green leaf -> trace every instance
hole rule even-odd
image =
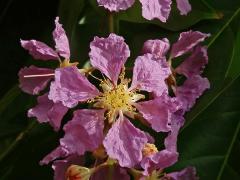
[[[58,14],[60,18],[60,21],[63,23],[64,27],[64,28],[70,39],[71,42],[72,35],[75,28],[78,23],[79,18],[84,6],[85,2],[84,0],[60,0],[58,11]]]
[[[173,5],[171,13],[169,18],[166,23],[162,23],[161,21],[157,20],[148,21],[142,17],[142,9],[141,5],[139,1],[136,1],[133,7],[129,8],[127,11],[121,12],[117,17],[121,20],[138,23],[154,24],[159,26],[165,29],[173,31],[179,31],[187,28],[197,23],[202,20],[211,19],[218,19],[222,17],[222,15],[211,9],[207,8],[204,4],[199,1],[195,1],[191,2],[192,7],[192,11],[186,16],[184,16],[180,15],[179,11],[176,7],[176,4]]]
[[[240,123],[239,118],[240,112],[239,108],[240,99],[235,97],[239,97],[240,93],[240,78],[232,85],[232,86],[228,88],[226,92],[213,103],[202,113],[198,117],[193,123],[180,134],[178,144],[180,156],[180,160],[175,167],[175,169],[180,169],[186,166],[196,166],[199,175],[201,179],[207,180],[218,179],[220,180],[222,175],[223,170],[225,170],[228,160],[228,158],[232,150],[233,145],[239,132],[239,125]],[[237,177],[240,178],[240,174],[238,171]]]

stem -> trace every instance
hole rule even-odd
[[[114,31],[114,14],[110,12],[108,17],[109,31],[111,33],[115,32]]]
[[[19,134],[16,138],[10,145],[0,156],[0,162],[16,147],[26,135],[28,132],[29,134],[29,130],[30,132],[37,123],[35,122],[37,121],[32,121],[25,130],[20,133]]]

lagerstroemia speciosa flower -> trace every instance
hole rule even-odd
[[[61,120],[69,108],[74,108],[73,118],[65,124],[63,128],[65,134],[60,140],[59,146],[44,158],[40,163],[45,164],[52,162],[55,180],[96,179],[114,177],[114,179],[129,180],[131,175],[136,179],[150,179],[193,180],[197,179],[196,170],[192,167],[188,167],[178,172],[165,173],[164,169],[176,163],[178,159],[177,142],[178,133],[184,122],[184,114],[192,108],[196,101],[210,85],[207,78],[202,77],[203,70],[208,61],[206,48],[199,44],[210,35],[195,31],[182,32],[178,41],[171,46],[168,39],[147,40],[144,44],[142,54],[136,58],[132,71],[124,66],[130,55],[130,51],[122,36],[111,34],[105,38],[95,37],[90,46],[90,61],[93,71],[84,72],[76,67],[77,63],[70,63],[70,55],[69,44],[64,30],[56,18],[56,27],[53,34],[56,45],[55,50],[40,42],[34,40],[22,41],[22,45],[35,59],[50,60],[59,60],[60,66],[54,70],[50,69],[33,67],[25,68],[20,71],[20,87],[26,92],[32,94],[39,94],[50,83],[50,91],[42,94],[38,97],[38,105],[28,111],[28,116],[37,118],[40,123],[49,122],[56,130],[60,130]],[[164,142],[164,146],[161,150],[156,147],[153,137],[147,132],[139,128],[141,123],[157,132],[167,134]],[[96,161],[94,166],[84,167],[84,156],[86,152],[92,152],[92,156]],[[178,67],[174,66],[174,59],[183,55],[189,55]],[[175,81],[178,75],[185,76],[186,80],[180,85]],[[125,8],[135,1],[123,1],[121,5]],[[118,1],[102,1],[101,2],[115,3]],[[80,108],[79,104],[84,104],[84,108]],[[172,90],[173,95],[169,95]]]
[[[142,5],[142,14],[145,19],[150,20],[157,18],[158,19],[163,22],[166,22],[171,12],[172,0],[139,0]],[[121,10],[125,10],[129,8],[134,4],[135,0],[97,0],[99,6],[102,6],[112,12],[117,12]],[[181,15],[187,15],[191,10],[191,6],[188,0],[176,0],[177,6],[179,10]]]
[[[55,51],[50,47],[44,43],[39,41],[33,40],[21,40],[21,44],[24,49],[28,50],[31,55],[36,59],[47,61],[59,61],[59,67],[63,68],[70,66],[75,66],[79,63],[70,63],[70,51],[68,39],[64,30],[59,22],[58,16],[55,21],[55,29],[53,32],[53,36],[55,43]],[[37,67],[33,65],[29,67],[25,67],[19,71],[19,76],[20,88],[25,92],[30,94],[37,95],[46,88],[49,83],[54,77],[54,69],[44,68]],[[48,93],[38,97],[38,105],[35,107],[29,110],[28,115],[30,117],[37,117],[37,120],[41,123],[45,122],[49,122],[53,126],[55,130],[59,130],[63,116],[67,113],[68,108],[62,105],[62,103],[55,103],[48,99]]]

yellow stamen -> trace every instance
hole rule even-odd
[[[144,157],[152,155],[158,152],[158,150],[156,146],[154,144],[146,143],[145,146],[142,151]]]
[[[95,102],[94,107],[107,109],[107,118],[109,122],[110,123],[111,123],[115,120],[119,113],[119,112],[126,113],[133,113],[137,110],[134,106],[135,102],[145,98],[145,96],[141,94],[139,94],[135,91],[130,91],[128,88],[128,84],[131,80],[130,79],[126,79],[124,78],[125,74],[123,70],[119,77],[120,80],[120,84],[116,85],[113,84],[113,83],[106,79],[101,81],[100,86],[102,89],[103,93],[99,96],[89,101],[89,103],[94,102]]]
[[[64,59],[60,64],[60,68],[68,67],[73,66],[77,66],[79,63],[78,62],[70,63],[70,60],[66,59]]]

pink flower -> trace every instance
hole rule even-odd
[[[76,66],[78,63],[70,63],[70,54],[69,43],[66,34],[64,30],[59,22],[59,18],[56,16],[55,23],[55,28],[53,32],[53,36],[55,43],[55,51],[50,47],[44,43],[34,40],[21,40],[21,44],[24,49],[28,50],[31,55],[36,59],[40,59],[45,61],[50,60],[59,61],[59,67],[62,68],[70,66]],[[47,68],[41,68],[34,66],[25,67],[20,70],[19,73],[20,88],[25,92],[30,94],[37,95],[47,87],[50,81],[54,80],[54,74],[55,70]],[[30,117],[36,117],[39,122],[41,123],[45,122],[49,122],[54,129],[56,131],[60,129],[62,119],[67,112],[68,108],[63,106],[61,102],[55,103],[48,98],[48,94],[39,97],[37,106],[29,110],[28,115]],[[60,59],[63,58],[63,60]]]
[[[60,146],[68,152],[67,154],[76,153],[80,155],[87,151],[92,151],[103,143],[107,153],[110,157],[118,160],[121,167],[132,167],[140,163],[143,157],[142,152],[145,145],[149,140],[149,135],[133,126],[127,117],[133,117],[137,114],[142,115],[151,125],[157,132],[166,132],[170,131],[169,125],[172,114],[178,109],[178,104],[176,104],[166,95],[167,87],[165,80],[169,75],[171,71],[164,63],[155,61],[154,55],[148,54],[140,56],[136,59],[133,73],[132,84],[128,86],[130,80],[124,77],[124,64],[131,53],[123,38],[111,33],[108,38],[95,38],[91,45],[90,59],[92,66],[103,73],[103,79],[98,79],[100,82],[99,86],[101,90],[96,87],[84,76],[80,73],[76,67],[67,67],[63,69],[57,69],[55,75],[55,81],[51,83],[49,98],[56,103],[60,102],[64,105],[70,108],[74,107],[80,102],[87,102],[92,104],[94,108],[103,109],[101,110],[80,110],[75,112],[73,120],[68,123],[64,126],[65,135],[60,141]],[[137,102],[146,98],[140,91],[145,91],[151,93],[155,92],[164,99],[158,98],[148,101]],[[105,118],[110,126],[105,138],[103,136],[103,128]],[[151,104],[154,108],[144,108]],[[106,116],[104,118],[104,112],[106,112]]]
[[[166,22],[170,14],[172,2],[172,0],[140,0],[140,1],[142,5],[142,14],[145,19],[150,20],[157,18],[158,19],[163,22]],[[125,10],[129,8],[134,4],[135,0],[97,0],[99,6],[102,6],[112,12],[117,12],[121,10]],[[176,0],[177,6],[179,10],[181,15],[187,15],[191,10],[191,6],[188,0]]]
[[[59,17],[56,17],[55,24],[56,26],[54,31],[53,32],[53,37],[56,45],[55,46],[56,50],[54,50],[50,47],[44,43],[39,41],[33,40],[21,40],[21,44],[24,49],[28,50],[31,55],[36,59],[40,59],[45,61],[48,60],[52,60],[56,61],[56,60],[60,62],[60,67],[64,67],[78,64],[76,63],[70,63],[70,54],[69,43],[65,32],[62,26],[59,22]],[[35,95],[40,93],[47,86],[48,82],[52,80],[54,75],[54,70],[46,68],[40,68],[33,66],[29,66],[31,67],[26,67],[20,70],[19,75],[20,87],[24,92]],[[61,56],[65,60],[61,61]]]
[[[198,44],[203,41],[211,35],[205,34],[197,31],[193,31],[189,30],[191,31],[181,33],[179,38],[177,42],[173,44],[170,53],[170,61],[177,57],[184,55],[188,53],[193,53],[189,57],[180,64],[175,70],[171,67],[169,67],[173,70],[171,78],[174,78],[175,74],[184,75],[187,79],[182,86],[176,86],[176,84],[169,84],[175,86],[174,89],[177,100],[182,104],[182,108],[184,112],[189,110],[195,103],[197,99],[201,96],[204,91],[210,87],[209,81],[207,79],[200,76],[205,66],[208,62],[207,49],[204,47],[202,47]],[[168,40],[164,38],[165,39],[159,40],[149,40],[144,43],[143,53],[151,53],[155,57],[156,61],[161,62],[166,60],[166,56],[169,49],[170,49],[170,45]],[[170,63],[168,66],[171,66],[171,62]]]

